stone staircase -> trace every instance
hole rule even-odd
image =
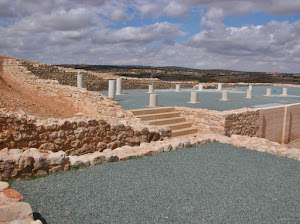
[[[193,128],[191,123],[186,121],[186,119],[180,116],[180,113],[176,111],[174,107],[162,107],[158,108],[140,109],[134,110],[130,110],[136,117],[141,119],[151,125],[153,125],[165,127],[169,127],[172,131],[172,137],[177,137],[181,136],[192,135],[196,136],[197,130],[197,128]]]

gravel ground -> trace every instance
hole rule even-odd
[[[215,142],[198,148],[192,148],[115,163],[109,163],[93,167],[67,172],[29,181],[18,181],[12,182],[12,187],[19,191],[32,206],[35,212],[39,212],[48,223],[152,223],[300,223],[299,207],[300,203],[300,163],[294,160],[269,154],[253,151]]]
[[[180,106],[198,108],[202,108],[221,111],[228,110],[237,109],[245,107],[267,107],[293,103],[300,103],[300,88],[290,87],[288,89],[289,96],[281,96],[282,91],[282,87],[253,86],[253,99],[245,99],[247,87],[236,87],[242,91],[229,91],[229,97],[230,101],[220,101],[222,93],[216,90],[210,90],[198,91],[198,98],[199,104],[190,104],[186,103],[190,100],[190,92],[196,90],[190,89],[182,89],[182,92],[176,93],[174,89],[167,90],[163,89],[155,90],[158,95],[158,105],[163,106]],[[146,108],[149,103],[149,95],[145,89],[140,90],[123,90],[124,95],[115,97],[116,101],[126,110],[142,108]],[[267,88],[272,88],[272,90],[279,90],[281,93],[272,93],[272,97],[268,97],[264,96]],[[107,95],[107,91],[102,91],[103,95]]]

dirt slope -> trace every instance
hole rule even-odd
[[[27,114],[41,117],[42,118],[47,118],[51,117],[56,118],[64,118],[73,117],[75,113],[79,113],[75,108],[74,110],[72,103],[61,97],[53,97],[50,95],[45,95],[41,94],[39,90],[35,87],[28,84],[22,83],[12,75],[3,71],[3,67],[2,63],[4,58],[6,57],[0,56],[0,108],[4,107],[11,111],[21,112],[25,112]]]

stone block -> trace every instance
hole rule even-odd
[[[29,219],[33,220],[33,213],[31,207],[28,203],[22,202],[11,202],[0,206],[0,214],[1,214],[0,218],[0,222],[10,222],[16,220],[20,220]]]

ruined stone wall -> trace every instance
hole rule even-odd
[[[0,114],[0,149],[7,148],[11,149],[14,148],[22,149],[31,148],[37,148],[42,151],[49,151],[56,152],[61,150],[66,152],[67,155],[81,155],[97,151],[102,151],[106,149],[114,149],[126,145],[133,146],[140,145],[140,143],[145,142],[156,141],[161,139],[161,135],[156,132],[150,132],[146,127],[139,131],[132,128],[121,123],[112,126],[103,120],[99,120],[88,118],[57,119],[39,120],[32,116],[27,116],[9,112],[2,111]]]
[[[106,78],[102,78],[98,77],[96,73],[85,72],[81,70],[76,71],[75,69],[66,69],[60,68],[56,66],[44,64],[35,64],[28,62],[22,62],[21,64],[25,67],[36,76],[41,79],[58,80],[59,84],[73,86],[77,86],[77,75],[79,71],[83,76],[83,87],[90,91],[102,91],[108,89],[108,83],[109,79],[115,79],[117,76],[110,77]],[[176,82],[164,81],[157,79],[141,79],[135,78],[125,77],[123,78],[122,89],[147,89],[151,83],[154,85],[154,88],[161,89],[166,89],[175,88],[175,84],[181,84],[181,88],[191,88],[198,82]]]
[[[176,107],[176,110],[180,112],[192,125],[198,127],[199,131],[205,134],[208,133],[215,133],[228,136],[234,135],[240,135],[255,136],[258,131],[259,127],[259,123],[260,113],[258,110],[247,109],[243,109],[228,111],[218,111],[196,108]]]
[[[256,110],[248,109],[244,112],[245,108],[240,110],[232,111],[226,111],[222,113],[225,118],[225,134],[226,136],[230,136],[234,134],[237,135],[256,136],[257,133],[259,128],[259,122],[260,114],[259,110]]]
[[[169,81],[165,81],[152,79],[126,79],[122,78],[122,88],[125,89],[148,89],[150,84],[153,84],[154,88],[157,89],[175,89],[177,83],[181,85],[181,88],[193,88],[193,86],[198,82],[178,82],[174,81],[174,82]]]
[[[77,84],[77,76],[78,72],[72,72],[70,71],[68,72],[62,69],[60,69],[56,66],[43,64],[34,64],[27,62],[22,62],[22,65],[28,69],[30,71],[36,76],[41,79],[45,79],[56,80],[60,83],[59,84],[72,86],[76,86]],[[109,81],[90,74],[86,72],[79,72],[84,75],[84,85],[83,87],[91,91],[98,91],[106,89]]]
[[[188,120],[187,121],[191,122],[193,126],[198,127],[198,131],[202,133],[216,133],[224,135],[225,133],[225,119],[221,112],[217,111],[210,110],[197,108],[177,107],[176,106],[176,111],[179,111],[183,117],[184,117]]]

